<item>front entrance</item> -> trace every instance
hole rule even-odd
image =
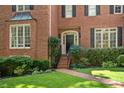
[[[61,36],[61,50],[63,55],[68,53],[69,48],[73,45],[79,45],[79,33],[76,31],[66,31],[62,33]]]
[[[66,52],[67,54],[69,49],[73,44],[74,46],[74,35],[66,35]]]

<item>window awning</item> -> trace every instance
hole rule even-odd
[[[32,19],[31,13],[29,12],[20,12],[16,13],[13,17],[12,16],[10,20],[28,20]]]

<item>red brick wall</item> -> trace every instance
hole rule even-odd
[[[0,25],[0,33],[2,33],[2,41],[5,41],[1,43],[3,44],[2,45],[3,49],[0,49],[0,56],[2,56],[7,55],[5,56],[14,55],[28,55],[34,58],[41,59],[48,59],[48,44],[49,28],[49,6],[43,5],[41,6],[34,6],[34,10],[31,11],[31,12],[33,19],[34,20],[20,21],[9,21],[11,16],[15,13],[12,12],[12,10],[11,6],[2,6],[0,17],[0,20],[4,22],[2,23],[5,24],[1,27]],[[9,26],[12,24],[24,24],[22,23],[27,24],[31,24],[31,49],[10,49],[9,46]]]
[[[31,11],[31,12],[33,19],[34,20],[22,21],[9,21],[10,17],[13,15],[12,11],[11,6],[2,6],[0,9],[0,24],[3,24],[1,25],[0,26],[0,56],[19,55],[29,55],[34,58],[41,59],[48,59],[48,43],[50,20],[49,21],[50,15],[50,10],[49,12],[50,6],[45,5],[37,6],[39,5],[33,7],[35,8]],[[69,19],[63,18],[61,16],[61,6],[57,6],[57,5],[55,6],[51,6],[51,14],[52,12],[51,19],[51,30],[52,36],[57,36],[64,30],[59,30],[62,29],[68,28],[73,27],[71,28],[75,27],[79,28],[79,29],[75,31],[80,31],[81,36],[80,41],[80,45],[84,47],[90,47],[90,28],[95,27],[103,28],[104,27],[106,28],[111,27],[115,27],[120,26],[124,27],[124,14],[115,14],[110,15],[109,12],[109,6],[106,6],[102,5],[101,8],[101,14],[97,16],[92,17],[84,16],[84,10],[82,5],[78,5],[76,11],[76,17],[72,18],[67,18]],[[10,49],[9,46],[9,26],[12,24],[21,24],[23,23],[27,23],[31,24],[31,49]],[[123,46],[124,44],[124,39],[123,41]],[[124,32],[123,33],[124,35]]]
[[[77,13],[76,17],[72,18],[62,18],[61,15],[61,6],[59,6],[59,23],[58,21],[59,25],[59,29],[60,27],[61,29],[67,27],[65,28],[72,26],[80,26],[80,30],[81,36],[80,41],[80,45],[84,47],[90,47],[90,28],[97,27],[102,28],[106,27],[104,28],[115,27],[120,26],[124,27],[124,14],[109,14],[109,6],[105,5],[102,5],[101,8],[101,14],[97,16],[84,16],[84,6],[80,5],[76,7],[78,8],[77,9],[76,13]],[[123,46],[124,44],[124,39],[123,41]],[[124,36],[124,31],[123,34]]]

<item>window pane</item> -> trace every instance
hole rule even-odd
[[[99,29],[95,31],[96,35],[95,39],[96,37],[96,48],[100,48],[101,47],[105,48],[112,47],[118,47],[116,46],[117,40],[116,42],[117,38],[116,36],[117,32],[116,34],[117,30],[116,28],[108,29],[110,28],[106,29],[100,29],[102,30]]]
[[[108,42],[109,44],[108,37],[108,33],[103,33],[103,48],[108,48],[109,46],[109,45]]]
[[[30,10],[30,5],[25,5],[25,10]]]
[[[30,36],[30,27],[29,26],[25,26],[25,36],[28,37]]]
[[[12,38],[14,36],[16,36],[16,27],[12,27],[11,30],[11,34]]]
[[[115,5],[115,13],[122,13],[122,6],[120,5]]]
[[[23,11],[23,5],[18,5],[18,11]]]
[[[110,33],[110,47],[116,47],[116,32],[112,33]]]
[[[89,5],[89,16],[96,16],[96,5]]]
[[[23,47],[23,26],[19,26],[18,29],[18,47]]]
[[[11,37],[11,47],[17,47],[17,38],[15,37]]]
[[[66,13],[66,17],[72,17],[72,5],[66,5],[65,8],[65,13],[66,11],[65,15]]]
[[[17,42],[16,33],[17,35],[16,31],[16,27],[13,27],[12,25],[11,30],[11,38],[10,36],[11,43],[11,47],[16,47]]]
[[[20,25],[22,26],[19,25],[11,27],[11,37],[10,35],[11,43],[11,47],[18,48],[30,47],[30,26],[24,25]],[[17,28],[19,29],[16,29]]]
[[[96,48],[101,48],[101,33],[96,33]]]
[[[25,47],[30,47],[30,27],[29,26],[25,26]]]
[[[23,26],[19,26],[18,29],[18,36],[23,36]]]

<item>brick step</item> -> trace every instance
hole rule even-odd
[[[68,64],[68,59],[66,55],[63,56],[62,55],[58,64],[57,68],[68,68],[69,67]]]
[[[68,66],[58,66],[58,68],[68,68]]]
[[[63,62],[59,63],[59,65],[64,64],[68,64],[68,62]]]
[[[67,60],[67,58],[61,58],[61,60]]]
[[[68,67],[58,67],[58,69],[68,69]]]

